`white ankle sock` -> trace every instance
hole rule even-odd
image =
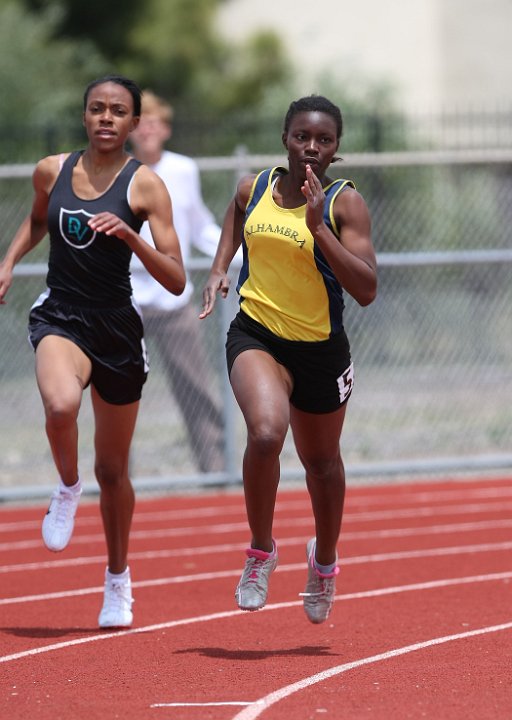
[[[320,565],[315,558],[314,562],[315,568],[323,575],[330,575],[335,572],[336,566],[337,568],[337,564],[336,562],[329,565]]]
[[[111,580],[125,580],[129,578],[130,576],[130,571],[128,565],[127,568],[121,573],[117,574],[111,573],[111,572],[107,567],[107,578]]]
[[[81,486],[81,482],[80,478],[78,478],[75,484],[71,486],[68,486],[63,483],[62,479],[60,479],[60,490],[62,491],[76,493],[80,493],[82,489]]]

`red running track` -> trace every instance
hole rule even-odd
[[[307,621],[300,596],[306,578],[305,543],[312,533],[312,516],[305,491],[280,489],[274,529],[281,560],[271,582],[268,605],[257,613],[242,613],[235,605],[234,590],[243,565],[248,534],[243,499],[238,492],[138,499],[131,543],[130,563],[134,585],[134,627],[127,631],[99,631],[96,624],[102,597],[105,549],[97,501],[81,502],[72,544],[56,556],[45,550],[39,535],[44,507],[7,506],[0,509],[0,633],[1,719],[87,720],[313,720],[394,720],[428,718],[435,720],[511,720],[512,712],[512,484],[510,478],[354,488],[348,490],[341,543],[342,565],[333,612],[326,623],[316,627]]]

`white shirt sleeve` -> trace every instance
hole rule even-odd
[[[200,183],[200,176],[198,168],[195,161],[190,169],[190,181],[189,185],[190,195],[190,244],[203,253],[211,257],[215,255],[220,237],[221,229],[216,222],[212,212],[205,205],[202,195]]]
[[[168,151],[164,151],[160,160],[152,169],[162,178],[170,194],[173,210],[173,221],[179,239],[183,261],[186,267],[190,258],[192,248],[196,248],[201,252],[211,257],[215,255],[221,231],[212,213],[206,206],[202,197],[199,170],[197,164],[192,158]],[[182,295],[174,296],[163,288],[145,269],[135,255],[131,262],[132,286],[135,299],[141,307],[148,306],[166,310],[175,310],[184,307],[190,300],[193,290],[193,284],[187,274],[187,284]],[[140,233],[143,238],[152,243],[148,224],[144,223]]]

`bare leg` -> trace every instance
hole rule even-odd
[[[274,360],[268,353],[258,350],[247,350],[240,354],[234,362],[230,379],[235,396],[244,416],[247,427],[247,443],[243,463],[243,480],[248,520],[252,535],[252,547],[268,552],[273,551],[272,532],[274,509],[280,474],[280,463],[279,458],[289,425],[289,397],[292,386],[291,378],[285,368]]]
[[[137,418],[139,401],[126,405],[115,405],[104,402],[92,386],[91,393],[96,423],[95,442],[96,457],[95,472],[100,488],[100,504],[108,552],[108,568],[112,574],[120,574],[127,568],[129,536],[135,501],[134,491],[128,474],[129,452]]]
[[[91,371],[91,363],[79,347],[69,340],[58,336],[48,335],[41,340],[36,351],[36,377],[46,416],[46,431],[53,457],[59,474],[64,484],[70,486],[76,483],[78,478],[78,433],[77,420],[82,398],[83,390],[88,381]]]
[[[306,471],[306,480],[315,520],[316,536],[316,560],[322,565],[328,565],[336,561],[336,548],[340,533],[345,493],[345,475],[340,450],[340,440],[346,409],[345,405],[336,411],[326,414],[310,414],[291,407],[291,425],[297,451]]]

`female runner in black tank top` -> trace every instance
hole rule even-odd
[[[164,184],[154,172],[131,158],[125,148],[128,135],[139,123],[141,94],[134,82],[119,76],[108,76],[89,83],[84,96],[84,123],[89,141],[85,151],[41,159],[33,174],[34,197],[31,211],[16,234],[0,267],[0,305],[11,285],[14,265],[49,233],[51,245],[47,281],[48,289],[34,304],[29,321],[30,339],[35,349],[37,380],[45,411],[47,435],[60,480],[43,523],[43,540],[51,551],[63,550],[71,537],[75,513],[81,491],[77,455],[77,419],[84,389],[90,384],[95,423],[95,472],[100,488],[100,502],[108,551],[104,603],[99,619],[100,627],[127,626],[132,623],[130,578],[127,560],[129,535],[135,496],[128,474],[129,452],[147,369],[140,315],[132,301],[128,265],[134,252],[154,278],[173,294],[182,294],[185,276],[178,240],[172,221],[172,205]],[[148,220],[156,248],[152,248],[138,234],[143,220]]]

